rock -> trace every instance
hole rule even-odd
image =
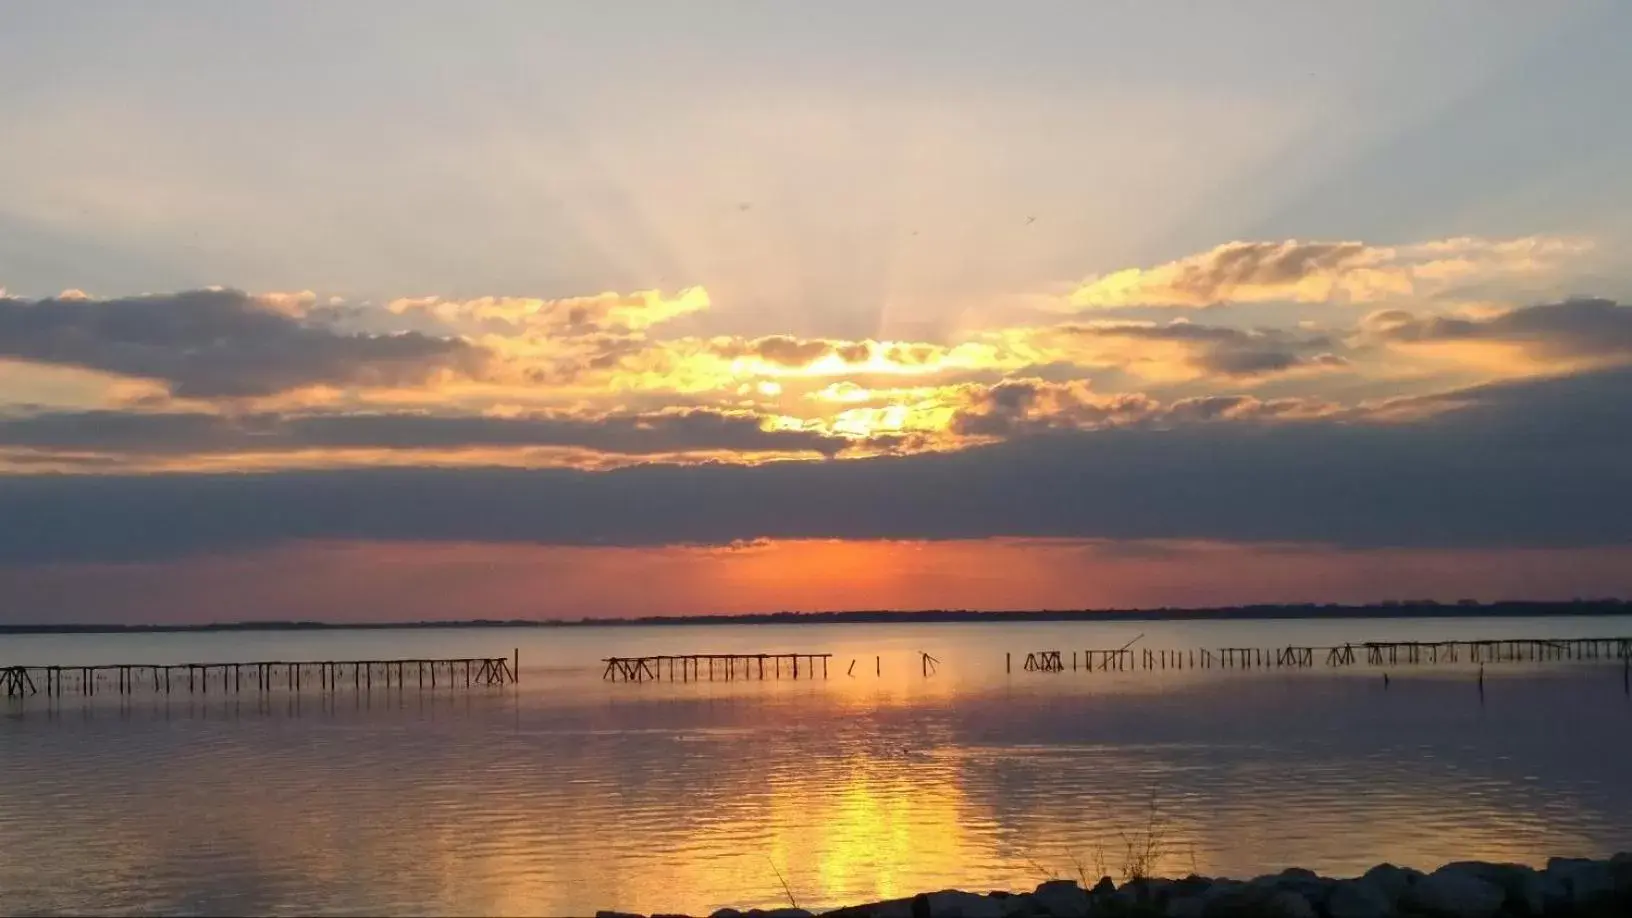
[[[602,910],[596,912],[595,918],[644,918],[644,916],[634,913],[626,913],[609,910]]]
[[[1170,895],[1177,897],[1203,897],[1212,885],[1213,881],[1207,878],[1192,874],[1173,883]]]
[[[1305,897],[1294,891],[1282,889],[1273,893],[1263,905],[1261,914],[1268,918],[1318,918],[1318,913]]]
[[[1290,891],[1299,895],[1318,910],[1325,900],[1334,881],[1321,877],[1313,871],[1301,868],[1290,868],[1276,875],[1260,877],[1252,881],[1252,885],[1265,889]]]
[[[1283,870],[1279,876],[1286,878],[1297,878],[1315,880],[1322,879],[1315,871],[1306,868],[1294,867],[1290,867]]]
[[[1204,918],[1206,911],[1206,901],[1200,896],[1184,896],[1170,899],[1163,913],[1168,918]]]
[[[1397,905],[1408,889],[1421,875],[1414,871],[1384,862],[1368,870],[1361,878],[1369,883],[1386,897],[1391,905]]]
[[[1116,892],[1117,888],[1111,877],[1107,876],[1103,876],[1091,890],[1091,894],[1095,896],[1105,896]]]
[[[719,909],[712,913],[708,918],[743,918],[743,914],[736,909],[727,907]]]
[[[1543,877],[1532,868],[1525,865],[1506,863],[1495,864],[1483,862],[1470,861],[1447,864],[1440,870],[1454,870],[1479,877],[1503,889],[1508,910],[1523,915],[1542,915],[1546,907]]]
[[[1000,901],[1004,910],[1004,918],[1031,918],[1039,913],[1039,909],[1035,904],[1031,896],[1027,895],[1010,896]]]
[[[1501,887],[1469,871],[1453,867],[1439,869],[1411,884],[1400,901],[1405,908],[1439,918],[1488,918],[1501,911],[1507,895]]]
[[[764,910],[754,909],[747,912],[745,918],[813,918],[813,914],[807,910],[793,907]]]
[[[1614,879],[1618,896],[1632,897],[1632,853],[1618,853],[1609,860],[1609,870]]]
[[[1616,895],[1616,881],[1611,862],[1601,862],[1585,859],[1551,858],[1548,863],[1545,873],[1555,894],[1561,888],[1568,904],[1575,908],[1582,908],[1609,901]]]
[[[912,918],[914,911],[914,903],[917,897],[886,900],[828,910],[823,913],[823,918]]]
[[[1004,918],[1005,912],[1004,903],[1000,900],[993,899],[974,893],[955,890],[947,890],[930,894],[928,898],[929,912],[931,918]]]
[[[1092,898],[1073,880],[1050,880],[1039,885],[1030,897],[1035,910],[1054,918],[1082,918],[1088,914]]]
[[[1161,906],[1169,897],[1175,881],[1155,878],[1137,878],[1123,885],[1120,890],[1113,890],[1112,894],[1121,893],[1128,894],[1133,904]]]
[[[1329,918],[1389,918],[1395,914],[1394,902],[1370,880],[1361,878],[1338,882],[1332,890],[1325,903],[1325,910]]]
[[[1227,879],[1218,879],[1201,895],[1206,907],[1204,913],[1209,918],[1232,918],[1255,915],[1254,909],[1267,897],[1267,891],[1259,887],[1253,887],[1249,884]]]

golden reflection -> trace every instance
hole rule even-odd
[[[1525,788],[1427,759],[1395,756],[1387,773],[1365,758],[1274,760],[1221,745],[1199,760],[1194,749],[1061,734],[1040,745],[954,725],[952,705],[1022,721],[1081,706],[1080,686],[1031,699],[926,689],[932,679],[807,682],[601,687],[584,670],[568,670],[510,696],[281,697],[268,702],[156,702],[122,711],[116,702],[42,721],[31,744],[35,768],[11,769],[13,797],[0,803],[0,846],[38,853],[25,872],[14,858],[0,865],[0,890],[76,891],[138,911],[175,911],[185,902],[255,911],[401,911],[430,914],[587,914],[599,909],[703,913],[715,908],[786,905],[779,872],[802,907],[822,908],[945,888],[1026,889],[1046,875],[1121,873],[1128,846],[1155,832],[1155,870],[1246,876],[1292,864],[1351,875],[1382,859],[1422,867],[1458,858],[1534,862],[1554,853],[1591,852],[1595,839],[1567,794],[1549,793],[1545,814],[1511,803]],[[112,768],[105,756],[137,754],[149,768]],[[1154,776],[1164,776],[1157,815],[1146,810]],[[545,672],[554,663],[547,644],[529,649]],[[86,853],[96,858],[96,878],[83,876]],[[204,883],[188,862],[208,864]]]

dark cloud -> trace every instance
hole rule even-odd
[[[1028,378],[1002,381],[989,386],[972,386],[967,389],[967,403],[953,414],[949,425],[952,433],[975,437],[1009,437],[1053,431],[1089,429],[1115,423],[1123,424],[1139,422],[1154,416],[1160,410],[1160,405],[1143,394],[1120,394],[1102,395],[1092,391],[1087,382],[1079,380],[1057,382]]]
[[[104,300],[73,298],[26,300],[0,297],[0,357],[84,368],[165,382],[177,396],[205,398],[259,396],[315,384],[346,386],[398,386],[419,384],[441,369],[472,375],[485,363],[486,352],[461,340],[411,333],[392,335],[351,334],[308,322],[236,290],[200,290],[180,293]]]
[[[772,452],[814,452],[832,457],[852,441],[812,431],[762,429],[760,417],[700,409],[643,414],[617,414],[594,417],[498,417],[407,414],[294,415],[258,414],[232,417],[200,413],[55,412],[0,419],[0,446],[47,452],[168,456],[319,449],[453,449],[473,447],[572,447],[627,456],[696,451]]]
[[[1336,407],[1320,400],[1297,398],[1263,400],[1247,395],[1223,395],[1186,398],[1166,404],[1140,393],[1098,394],[1083,380],[1056,382],[1030,378],[1004,381],[990,386],[972,386],[966,388],[966,404],[954,413],[949,427],[956,434],[980,437],[1014,437],[1050,432],[1090,430],[1111,427],[1167,428],[1177,425],[1215,421],[1262,421],[1293,418],[1308,419],[1340,413]]]
[[[1185,345],[1190,349],[1188,363],[1197,370],[1209,375],[1236,377],[1252,377],[1270,375],[1305,366],[1336,367],[1347,364],[1342,357],[1331,353],[1311,354],[1332,347],[1334,343],[1325,335],[1296,333],[1275,329],[1249,329],[1184,322],[1174,322],[1163,325],[1111,324],[1060,327],[1060,333],[1070,337],[1169,342]]]
[[[847,363],[862,363],[870,357],[872,349],[868,342],[835,341],[824,339],[807,339],[784,335],[774,335],[748,340],[718,339],[713,346],[714,353],[728,359],[753,356],[772,364],[792,368],[807,366],[826,356],[835,355]]]
[[[1208,351],[1196,362],[1198,367],[1214,374],[1230,376],[1255,376],[1284,371],[1305,362],[1294,353],[1269,349],[1214,349]]]
[[[388,469],[224,475],[23,475],[0,478],[0,559],[8,563],[139,560],[236,550],[306,539],[455,540],[586,545],[724,544],[755,538],[963,538],[1023,536],[1135,539],[1189,538],[1322,543],[1359,547],[1558,547],[1632,544],[1632,370],[1482,388],[1439,397],[1456,410],[1416,422],[1361,423],[1326,420],[1266,425],[1225,423],[1044,434],[959,452],[834,462],[783,462],[760,465],[644,465],[607,472],[491,469]]]
[[[1367,318],[1366,327],[1383,340],[1406,343],[1473,341],[1505,342],[1520,345],[1538,356],[1553,359],[1590,358],[1632,358],[1632,308],[1605,299],[1583,298],[1520,308],[1488,318],[1478,319],[1438,316],[1417,317],[1405,311],[1390,310],[1377,313]]]

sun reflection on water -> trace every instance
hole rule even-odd
[[[1482,696],[1457,674],[1397,674],[1390,687],[1358,674],[1004,674],[998,649],[1039,644],[1038,634],[954,629],[838,629],[822,644],[835,655],[826,680],[608,685],[536,648],[520,692],[279,698],[269,701],[98,701],[10,709],[0,724],[0,847],[20,854],[0,861],[0,912],[580,914],[602,908],[671,912],[787,904],[782,879],[802,907],[826,907],[953,886],[977,889],[1030,887],[1045,876],[1121,871],[1128,840],[1159,832],[1160,871],[1246,875],[1295,863],[1328,872],[1357,872],[1380,860],[1426,866],[1456,858],[1537,861],[1552,855],[1599,855],[1632,842],[1632,796],[1615,769],[1632,751],[1619,677],[1522,670],[1490,676]],[[718,649],[758,639],[720,631],[660,638]],[[929,646],[944,664],[926,679],[916,655]]]

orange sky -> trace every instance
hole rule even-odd
[[[1396,598],[1475,599],[1593,597],[1632,594],[1632,549],[1464,551],[1344,550],[1290,546],[1233,546],[1221,543],[1117,543],[1058,540],[985,540],[940,542],[840,541],[764,542],[730,548],[595,549],[471,544],[314,543],[233,556],[147,564],[69,566],[0,570],[0,582],[14,620],[195,622],[297,618],[342,621],[390,621],[469,618],[561,618],[860,609],[1189,607],[1256,602],[1371,602]]]
[[[1599,594],[1632,591],[1610,562],[1632,543],[1632,223],[1632,126],[1616,117],[1622,9],[1551,5],[1495,12],[1359,8],[1259,23],[1218,10],[1177,31],[1153,12],[1066,5],[1025,18],[937,6],[932,35],[900,10],[577,18],[520,7],[497,19],[388,17],[330,4],[259,20],[131,15],[115,27],[45,5],[0,16],[0,121],[15,129],[0,148],[0,599],[0,620],[629,614],[810,608],[1087,606]],[[311,64],[297,71],[237,67],[233,49],[266,45]]]

